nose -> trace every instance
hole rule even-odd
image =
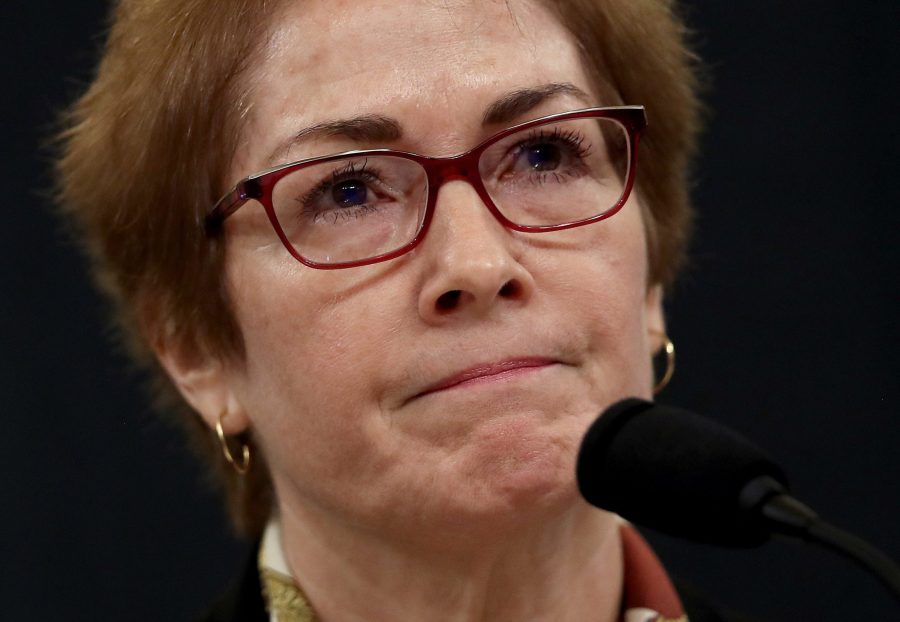
[[[459,318],[489,315],[499,307],[522,305],[534,292],[534,278],[514,254],[515,234],[497,221],[468,182],[459,179],[443,184],[438,195],[433,218],[428,235],[421,248],[426,260],[422,262],[425,275],[419,296],[419,314],[427,323],[443,324]]]

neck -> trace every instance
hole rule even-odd
[[[373,534],[312,511],[307,507],[282,503],[280,509],[282,544],[287,562],[297,583],[304,589],[321,621],[388,620],[429,620],[463,622],[483,620],[613,621],[618,618],[623,577],[622,549],[616,517],[593,509],[580,501],[552,516],[544,515],[526,524],[520,516],[512,523],[474,538],[424,537],[420,543],[413,538],[385,538],[383,534]]]

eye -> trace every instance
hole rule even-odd
[[[302,193],[296,200],[303,206],[304,213],[319,215],[328,211],[352,210],[356,208],[369,207],[380,199],[384,198],[383,192],[386,188],[381,178],[381,173],[366,161],[360,163],[349,161],[342,167],[327,174],[314,183],[311,189]],[[315,171],[308,171],[296,176],[300,188],[313,183]]]
[[[365,182],[359,179],[348,179],[334,184],[331,191],[332,198],[336,204],[342,207],[352,207],[361,205],[365,203],[368,195],[368,188]]]
[[[522,154],[526,161],[529,168],[536,171],[548,171],[555,170],[559,167],[562,157],[561,151],[558,145],[546,142],[525,146]]]
[[[585,143],[585,136],[579,131],[557,127],[551,129],[541,128],[530,133],[508,148],[503,160],[496,165],[497,177],[507,182],[520,181],[541,182],[552,179],[559,182],[565,177],[575,177],[583,175],[587,157],[590,153],[590,146]]]

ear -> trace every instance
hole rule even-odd
[[[651,348],[651,355],[660,351],[664,344],[665,324],[665,320],[663,308],[663,289],[661,284],[655,284],[648,287],[645,303],[645,316],[646,328],[648,336],[648,342]]]
[[[157,358],[183,397],[202,418],[211,429],[215,429],[220,417],[225,435],[238,434],[246,430],[250,422],[233,389],[226,366],[220,359],[211,355],[199,352],[197,348],[178,343],[174,336],[168,335],[155,340],[154,348]]]

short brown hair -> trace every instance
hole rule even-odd
[[[159,401],[184,426],[224,487],[238,531],[259,535],[271,510],[271,485],[265,465],[256,459],[247,477],[238,477],[224,460],[213,436],[199,417],[193,416],[158,366],[150,346],[163,335],[189,350],[239,360],[244,356],[241,334],[233,315],[224,279],[222,243],[206,237],[202,223],[209,206],[223,193],[250,96],[242,76],[265,43],[273,14],[283,0],[119,0],[113,10],[110,30],[95,79],[65,116],[58,170],[61,206],[77,223],[100,287],[112,300],[120,333],[135,360],[153,369]],[[645,201],[651,283],[670,284],[682,262],[689,228],[688,166],[696,144],[699,111],[695,61],[687,46],[685,28],[675,14],[672,0],[571,0],[546,3],[576,38],[598,89],[611,88],[623,102],[647,105],[650,125],[642,145],[637,186]]]

